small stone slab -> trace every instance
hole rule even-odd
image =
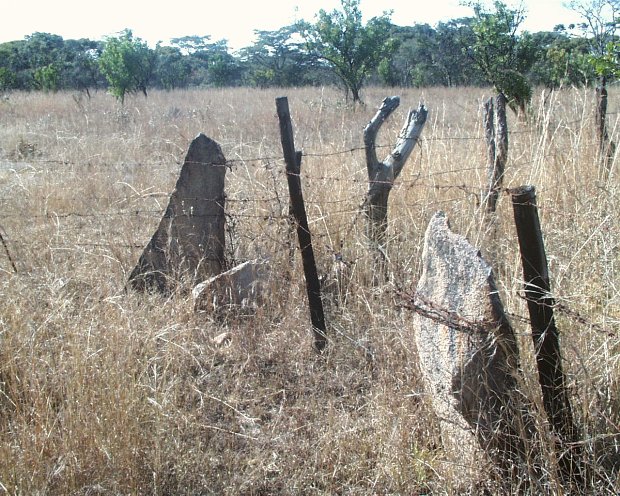
[[[224,213],[225,201],[224,187],[226,168],[226,160],[218,144],[201,133],[192,141],[167,208],[158,228],[142,254],[128,281],[130,287],[137,290],[153,290],[165,293],[181,285],[189,284],[191,288],[196,283],[221,272],[224,262],[225,230],[225,217]]]
[[[192,292],[195,311],[215,312],[220,310],[233,308],[238,311],[240,310],[245,313],[253,313],[257,306],[265,301],[270,277],[270,266],[268,261],[263,259],[257,259],[245,262],[229,270],[211,278],[195,286]]]

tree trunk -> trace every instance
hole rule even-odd
[[[384,273],[384,267],[387,257],[385,249],[388,220],[388,200],[390,192],[395,180],[401,172],[405,163],[419,139],[429,111],[420,103],[418,110],[410,110],[393,151],[381,162],[377,159],[376,150],[376,137],[381,126],[385,121],[400,104],[400,97],[394,96],[384,99],[380,108],[364,130],[364,138],[369,186],[366,201],[366,214],[368,219],[367,236],[375,252],[375,283],[380,275]]]

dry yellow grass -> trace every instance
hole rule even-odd
[[[458,457],[443,452],[437,427],[420,378],[408,311],[402,309],[398,289],[413,289],[420,272],[421,245],[428,219],[438,209],[448,212],[453,228],[490,253],[507,309],[518,317],[527,315],[520,294],[521,271],[509,197],[501,197],[494,236],[486,232],[477,201],[485,179],[481,105],[488,89],[401,90],[402,106],[380,132],[381,155],[388,153],[408,108],[423,98],[430,111],[421,146],[415,150],[390,196],[389,282],[382,288],[371,288],[371,257],[363,241],[364,221],[358,210],[367,186],[361,131],[382,99],[395,90],[367,89],[365,109],[349,109],[335,89],[280,90],[243,89],[154,92],[148,99],[130,98],[122,110],[109,95],[11,94],[0,102],[0,222],[18,270],[15,275],[5,252],[0,252],[0,494],[305,494],[474,494],[500,490],[489,466],[463,467]],[[620,192],[617,167],[606,180],[599,173],[593,136],[591,91],[574,89],[557,92],[545,108],[536,100],[528,123],[509,116],[510,144],[505,186],[535,185],[555,298],[572,311],[557,314],[575,414],[584,431],[589,494],[614,494],[620,491],[620,387],[619,338]],[[272,302],[251,318],[230,316],[221,322],[193,312],[190,297],[180,294],[167,298],[123,293],[126,278],[158,223],[190,140],[201,131],[220,143],[232,167],[227,176],[229,261],[269,254],[277,263]],[[353,265],[343,305],[326,309],[331,349],[324,358],[314,354],[299,259],[295,259],[293,282],[287,282],[287,196],[274,98],[288,93],[298,149],[303,148],[302,179],[320,273],[327,273],[337,251]],[[538,404],[529,328],[513,316],[523,354],[526,393]],[[555,463],[550,455],[548,487],[535,490],[563,494],[554,477]],[[220,347],[211,339],[227,329],[232,341]],[[478,471],[481,483],[473,487],[461,476]],[[616,114],[610,116],[616,142]]]

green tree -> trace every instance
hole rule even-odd
[[[199,52],[207,52],[221,46],[221,44],[224,40],[220,42],[211,42],[211,35],[205,35],[201,36],[195,35],[191,35],[178,38],[174,38],[170,40],[171,46],[179,48],[184,55],[190,55]]]
[[[597,78],[589,61],[589,49],[586,38],[569,36],[565,31],[564,27],[560,25],[555,28],[553,32],[541,32],[533,34],[533,41],[540,49],[540,54],[530,71],[529,78],[533,85],[543,85],[551,89],[557,88],[567,85],[582,85]]]
[[[610,140],[607,123],[607,114],[608,100],[607,83],[609,78],[620,75],[620,43],[617,36],[617,31],[620,26],[620,0],[574,0],[568,5],[574,10],[580,14],[584,21],[579,28],[589,37],[591,54],[589,58],[589,63],[597,75],[599,83],[596,92],[597,99],[595,120],[596,124],[599,144],[599,153],[603,177],[608,178],[614,160],[616,147],[615,143]]]
[[[61,36],[48,33],[36,32],[31,35],[25,37],[26,42],[23,48],[30,67],[33,71],[37,69],[42,68],[61,61],[64,55],[64,41]]]
[[[228,42],[224,39],[213,42],[210,35],[194,36],[171,39],[171,44],[181,50],[190,69],[189,81],[190,85],[232,86],[238,84],[241,79],[241,70],[238,60],[229,53]]]
[[[167,90],[172,90],[178,88],[186,87],[191,73],[191,66],[189,61],[186,56],[183,56],[180,49],[176,47],[166,46],[162,46],[158,44],[155,50],[156,58],[156,67],[155,72],[158,80],[161,87]]]
[[[600,89],[605,88],[608,79],[620,72],[620,62],[618,55],[620,46],[617,37],[618,29],[620,25],[620,0],[574,0],[568,3],[570,8],[579,14],[584,21],[577,26],[587,38],[590,49],[590,56],[589,61],[599,79]]]
[[[60,87],[61,73],[58,64],[53,63],[46,66],[37,68],[34,72],[34,78],[38,88],[47,92],[50,91],[58,91]]]
[[[505,94],[512,109],[518,108],[524,113],[526,104],[531,100],[532,89],[526,75],[536,60],[538,52],[530,34],[525,32],[518,36],[517,32],[525,17],[523,10],[511,10],[502,1],[494,1],[494,11],[490,12],[484,9],[481,3],[470,4],[474,8],[475,18],[472,25],[473,35],[473,43],[466,45],[464,51],[479,68],[488,82],[494,85],[497,91]]]
[[[312,60],[308,55],[303,53],[299,42],[295,39],[299,32],[299,25],[289,25],[274,31],[265,31],[255,30],[256,42],[251,46],[244,48],[241,52],[241,56],[248,66],[249,78],[251,83],[262,87],[271,86],[283,87],[306,84],[305,76],[312,66]]]
[[[26,85],[26,89],[36,89],[55,90],[59,89],[61,74],[64,68],[64,39],[60,36],[48,33],[36,32],[31,35],[25,37],[24,42],[19,44],[19,56],[22,64],[21,79]]]
[[[439,56],[435,31],[429,24],[418,24],[407,27],[394,27],[393,36],[398,42],[399,48],[393,55],[384,59],[379,66],[379,75],[384,83],[391,85],[398,79],[401,85],[421,87],[439,84],[436,77],[435,59]]]
[[[87,39],[80,39],[78,40],[65,40],[65,65],[63,71],[63,87],[74,88],[86,92],[90,97],[90,89],[105,85],[105,79],[99,69],[98,60],[102,52],[102,42],[94,41]]]
[[[108,38],[105,42],[103,51],[99,59],[100,70],[106,78],[110,86],[110,92],[124,104],[125,96],[129,93],[140,91],[146,96],[148,85],[154,70],[156,56],[154,51],[149,48],[146,43],[139,38],[134,38],[131,30],[125,30],[120,36]]]
[[[448,86],[471,85],[481,85],[486,78],[481,78],[475,64],[470,58],[462,56],[461,45],[469,46],[474,42],[475,36],[473,29],[474,18],[468,17],[455,19],[437,24],[436,28],[437,36],[437,55],[434,62],[437,72],[441,74],[442,84]]]
[[[9,69],[5,67],[0,67],[0,91],[4,91],[14,89],[17,87],[17,79],[15,73]]]
[[[412,26],[393,26],[392,33],[398,44],[398,49],[392,56],[383,60],[378,69],[382,82],[391,85],[395,83],[404,86],[450,86],[485,84],[485,79],[478,76],[480,72],[470,58],[464,56],[461,47],[471,45],[473,39],[472,18],[462,18],[438,23],[435,28],[427,24],[416,24]]]
[[[19,79],[19,73],[24,70],[27,66],[20,54],[21,54],[20,46],[25,42],[21,41],[14,41],[0,44],[0,89],[5,90],[23,88]]]
[[[341,10],[335,10],[330,13],[320,9],[315,24],[302,24],[302,33],[306,41],[306,48],[311,55],[329,64],[343,84],[348,97],[350,92],[354,102],[361,102],[360,91],[369,75],[378,67],[382,60],[391,57],[397,48],[397,43],[390,35],[392,26],[389,13],[373,18],[364,26],[358,0],[341,0]]]
[[[209,84],[216,87],[235,86],[239,84],[241,80],[241,69],[235,57],[226,52],[219,52],[212,55],[208,61],[208,80]]]

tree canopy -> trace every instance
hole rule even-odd
[[[85,39],[65,40],[58,35],[36,32],[23,39],[0,44],[0,91],[23,90],[55,91],[69,89],[88,92],[105,87],[121,101],[130,93],[146,93],[149,88],[173,89],[204,86],[245,86],[275,87],[340,84],[354,101],[362,100],[361,89],[368,84],[413,87],[438,86],[493,85],[517,102],[527,100],[532,85],[558,86],[587,84],[598,78],[611,79],[619,73],[619,48],[616,32],[619,0],[576,0],[570,4],[582,14],[583,23],[574,27],[559,27],[552,32],[528,33],[518,30],[526,13],[496,1],[489,10],[478,3],[472,3],[472,16],[441,22],[434,26],[423,24],[400,26],[392,24],[390,12],[364,22],[358,0],[341,0],[340,8],[331,12],[319,11],[311,22],[302,22],[270,31],[256,31],[254,43],[236,52],[231,51],[226,40],[214,40],[208,35],[188,35],[151,48],[128,30],[101,41]]]
[[[131,30],[127,30],[117,37],[111,37],[106,40],[103,50],[99,59],[99,68],[108,81],[111,93],[123,102],[127,93],[140,91],[146,96],[148,87],[155,65],[155,55],[145,42],[138,38],[134,38]]]
[[[473,60],[488,82],[507,97],[509,103],[523,111],[533,95],[531,85],[526,76],[538,57],[538,47],[534,44],[531,33],[525,32],[518,36],[517,32],[525,18],[524,11],[520,9],[512,10],[500,1],[495,1],[493,11],[485,10],[481,3],[476,3],[472,5],[475,17],[471,25],[473,33],[472,39],[463,44],[464,53]]]
[[[319,11],[317,21],[313,24],[306,23],[302,28],[303,35],[306,40],[306,49],[313,56],[328,63],[343,83],[346,91],[351,93],[354,102],[360,102],[360,91],[365,81],[384,59],[391,57],[398,46],[395,38],[391,37],[391,27],[390,14],[386,13],[382,16],[373,18],[364,26],[362,19],[362,14],[359,8],[359,0],[341,0],[341,10],[335,10],[329,13],[323,10]]]
[[[617,76],[620,71],[620,42],[617,35],[620,24],[620,0],[571,0],[568,5],[582,17],[582,22],[577,26],[582,32],[588,43],[590,53],[589,62],[600,81],[601,86],[604,87],[608,78]]]

